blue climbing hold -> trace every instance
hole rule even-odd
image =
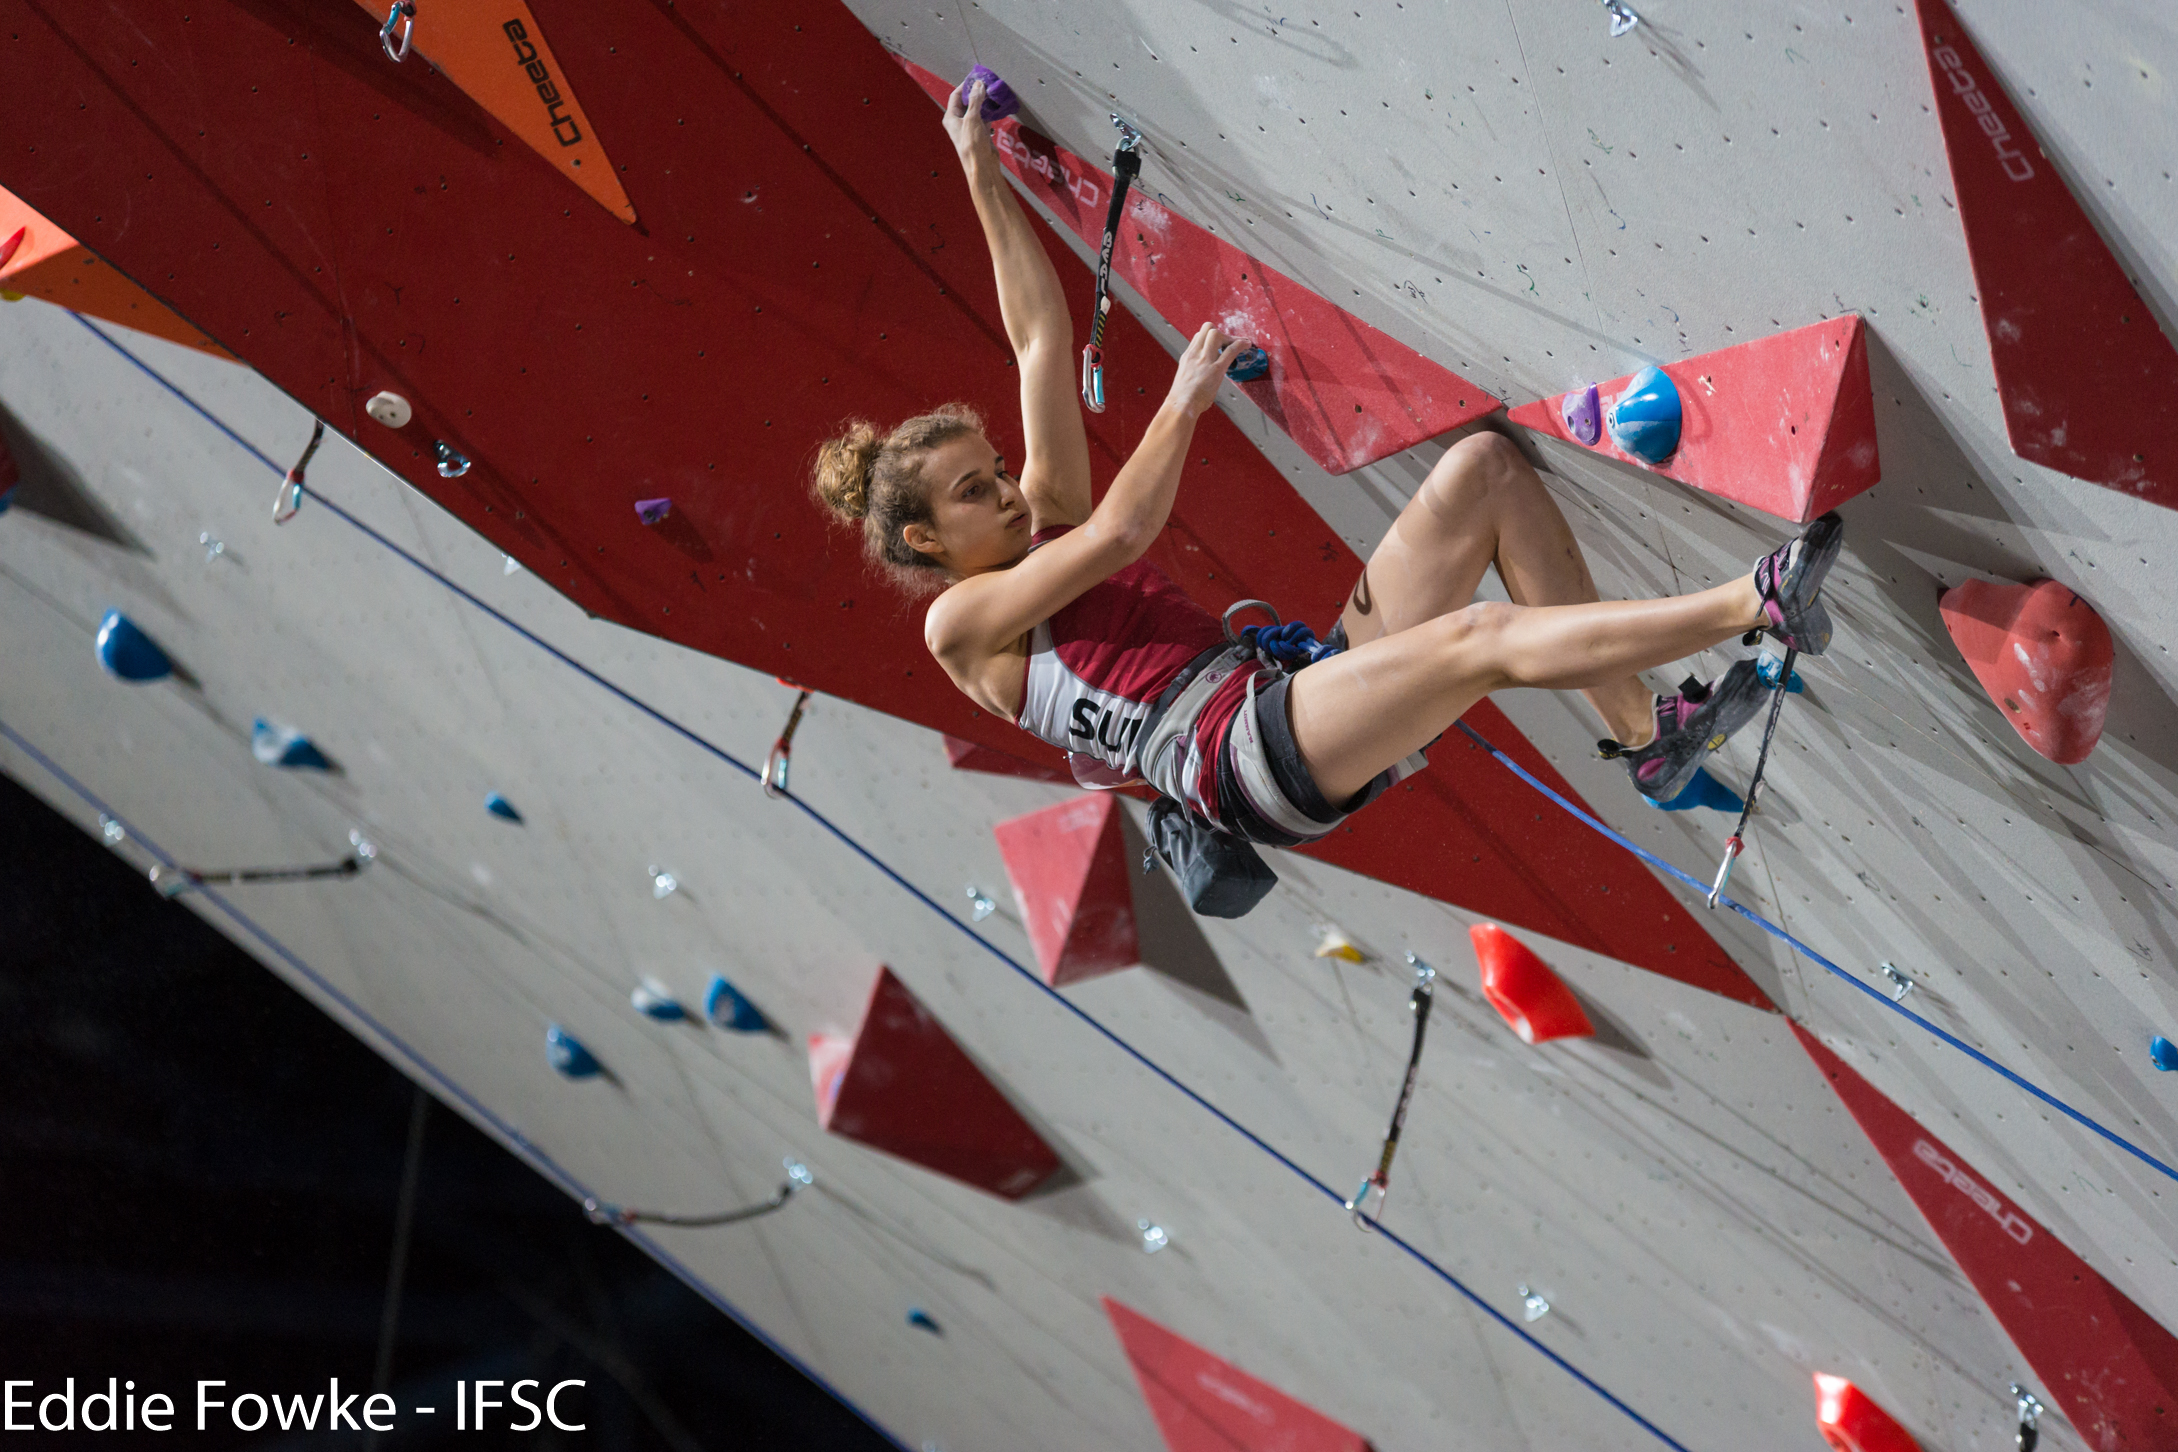
[[[602,1065],[586,1047],[557,1023],[548,1026],[546,1037],[546,1050],[548,1059],[554,1069],[565,1077],[572,1079],[594,1077],[602,1072]]]
[[[96,653],[100,664],[109,674],[134,683],[156,681],[172,674],[172,662],[163,650],[130,619],[117,610],[109,610],[102,620],[96,639]]]
[[[2178,1070],[2178,1047],[2165,1037],[2159,1035],[2152,1037],[2150,1045],[2150,1057],[2156,1068],[2165,1071]]]
[[[1612,403],[1608,423],[1611,439],[1619,449],[1651,465],[1661,466],[1673,456],[1680,442],[1682,419],[1681,398],[1673,381],[1659,369],[1651,365],[1639,371]]]
[[[906,1319],[909,1326],[943,1336],[942,1329],[937,1321],[926,1311],[918,1307],[909,1309]]]
[[[524,819],[514,806],[501,793],[493,792],[488,794],[485,800],[485,808],[493,815],[516,824],[522,824]]]
[[[1266,352],[1261,347],[1251,346],[1237,354],[1227,370],[1228,379],[1238,382],[1254,381],[1267,377],[1270,371],[1270,361]]]
[[[1700,808],[1736,813],[1743,810],[1745,803],[1741,797],[1708,773],[1706,768],[1698,768],[1686,787],[1675,797],[1668,801],[1657,801],[1644,797],[1650,806],[1667,811],[1682,811]]]
[[[766,1032],[771,1028],[770,1022],[754,1004],[737,990],[721,975],[714,975],[707,992],[704,1005],[706,1016],[712,1023],[735,1032],[749,1033]]]
[[[332,763],[307,736],[296,730],[258,717],[253,724],[251,740],[252,754],[262,763],[279,767],[331,770]]]
[[[666,1022],[680,1021],[688,1016],[686,1010],[665,985],[653,978],[646,978],[631,992],[631,1003],[638,1011],[655,1020]]]

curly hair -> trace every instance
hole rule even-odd
[[[929,483],[923,476],[924,458],[932,448],[983,430],[983,417],[967,404],[952,403],[906,420],[886,434],[866,419],[849,420],[841,434],[819,446],[813,470],[813,494],[838,520],[861,525],[865,556],[909,594],[933,594],[944,585],[944,566],[908,545],[902,534],[907,524],[933,522]]]

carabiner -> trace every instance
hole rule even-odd
[[[766,796],[775,799],[785,799],[789,790],[789,773],[792,741],[812,693],[804,687],[800,692],[780,736],[769,751],[759,781]]]
[[[396,63],[403,62],[409,52],[416,10],[414,0],[394,0],[380,33],[382,47],[387,57]],[[397,23],[402,27],[398,49],[393,38]]]
[[[1095,343],[1084,345],[1081,369],[1081,396],[1084,407],[1093,413],[1100,414],[1106,412],[1101,350]]]
[[[1374,1232],[1377,1220],[1381,1218],[1385,1202],[1388,1197],[1388,1176],[1380,1172],[1364,1179],[1351,1199],[1344,1203],[1357,1228],[1365,1232]],[[1373,1189],[1377,1195],[1376,1216],[1370,1217],[1365,1208],[1368,1195]]]
[[[1728,839],[1724,855],[1707,899],[1709,909],[1715,910],[1730,879],[1736,858],[1743,850],[1744,845],[1741,837],[1736,833]]]
[[[275,525],[283,524],[298,512],[302,500],[306,469],[321,443],[325,432],[325,426],[322,419],[314,419],[313,433],[297,463],[286,473],[276,497],[273,515]]]
[[[1273,628],[1283,623],[1275,607],[1260,599],[1245,599],[1234,602],[1223,612],[1222,622],[1227,642],[1237,645],[1243,643],[1240,634],[1236,633],[1230,621],[1235,614],[1250,607],[1257,607],[1269,614]]]

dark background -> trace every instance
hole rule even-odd
[[[606,1449],[884,1449],[893,1445],[613,1231],[589,1224],[576,1203],[443,1106],[182,905],[162,899],[135,867],[0,776],[0,1378],[35,1379],[40,1396],[74,1376],[79,1398],[116,1376],[174,1398],[176,1431],[202,1446],[364,1446],[365,1433],[236,1432],[214,1412],[203,1435],[193,1433],[195,1381],[225,1378],[225,1393],[323,1393],[331,1376],[368,1393],[386,1353],[388,1388],[403,1411],[378,1448],[497,1443]],[[584,1379],[558,1405],[582,1433],[455,1434],[451,1412],[455,1379]],[[404,1168],[420,1112],[411,1230],[390,1354],[382,1343]],[[328,882],[261,891],[338,891]]]

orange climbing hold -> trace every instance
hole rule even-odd
[[[1073,799],[996,825],[995,834],[1045,981],[1054,988],[1135,965],[1140,959],[1122,809],[1112,795],[1098,794]]]
[[[2112,686],[2114,645],[2106,623],[2082,597],[2057,581],[2045,579],[2026,586],[1970,581],[1944,593],[1939,604],[1946,628],[1980,684],[2021,738],[2042,756],[2061,764],[2076,764],[2090,755],[2103,730]]]
[[[1831,1374],[1817,1373],[1813,1376],[1817,1398],[1817,1426],[1824,1440],[1836,1452],[1919,1452],[1919,1444],[1897,1421],[1849,1380]]]
[[[1683,408],[1678,448],[1663,464],[1653,464],[1620,450],[1605,427],[1590,450],[1796,523],[1805,523],[1874,486],[1880,472],[1864,325],[1856,315],[1836,318],[1660,367],[1675,385]],[[1508,417],[1542,435],[1579,443],[1564,414],[1565,394],[1513,408]],[[1632,375],[1598,385],[1599,403],[1605,409],[1630,383]]]
[[[855,1036],[813,1035],[809,1041],[809,1059],[820,1124],[828,1130],[1007,1199],[1018,1199],[1048,1178],[1061,1164],[1058,1155],[889,969],[880,969]]]
[[[1525,1043],[1533,1045],[1561,1038],[1594,1036],[1594,1028],[1576,996],[1541,958],[1495,923],[1472,924],[1470,934],[1480,966],[1482,993]]]

